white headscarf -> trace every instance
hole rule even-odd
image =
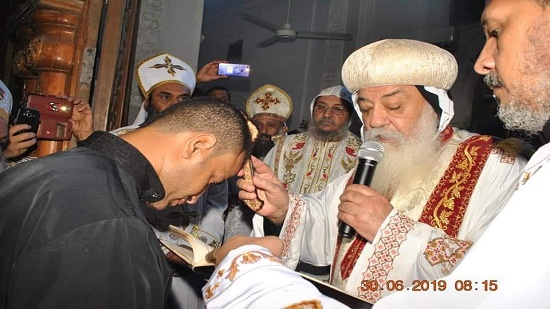
[[[441,89],[427,86],[422,86],[425,90],[438,96],[439,107],[441,108],[442,112],[440,116],[438,129],[438,133],[444,130],[450,123],[454,115],[454,105],[453,101],[449,98],[446,90]],[[352,94],[352,99],[354,103],[354,108],[363,125],[361,128],[361,138],[363,138],[364,130],[364,124],[361,112],[358,104],[357,103],[357,91]]]

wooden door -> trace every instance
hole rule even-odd
[[[116,128],[121,125],[127,94],[128,84],[132,73],[135,32],[139,7],[139,0],[33,0],[19,1],[11,0],[20,4],[10,7],[11,12],[7,22],[5,35],[0,38],[0,47],[6,55],[2,78],[9,81],[9,85],[16,89],[15,97],[24,98],[27,93],[38,93],[46,95],[55,95],[63,93],[88,100],[92,106],[95,130],[104,130]],[[75,140],[63,142],[47,140],[39,140],[36,155],[42,156],[70,148]]]

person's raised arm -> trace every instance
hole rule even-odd
[[[196,80],[197,84],[202,83],[213,81],[215,80],[227,78],[227,76],[217,74],[218,70],[218,64],[221,63],[225,63],[228,61],[220,60],[214,60],[212,61],[211,61],[205,65],[197,72],[196,76]]]

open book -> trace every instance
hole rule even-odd
[[[206,266],[212,266],[215,264],[206,260],[206,254],[214,249],[212,246],[204,243],[185,230],[172,225],[170,225],[169,228],[170,234],[185,241],[182,242],[173,242],[162,239],[158,239],[163,245],[179,257],[188,263],[192,268]]]

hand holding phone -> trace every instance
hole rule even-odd
[[[249,77],[250,70],[250,66],[246,64],[223,63],[219,63],[218,68],[218,75],[231,76],[245,77]]]
[[[27,132],[32,132],[36,134],[38,130],[40,122],[40,112],[36,110],[32,109],[24,108],[20,108],[18,112],[15,120],[13,125],[22,124],[27,124],[32,127],[29,129],[18,131],[15,135]]]
[[[72,123],[69,121],[73,113],[73,103],[61,98],[57,98],[56,96],[46,96],[30,94],[27,99],[27,109],[34,109],[40,112],[40,126],[37,133],[37,138],[52,140],[69,140],[72,135]]]

